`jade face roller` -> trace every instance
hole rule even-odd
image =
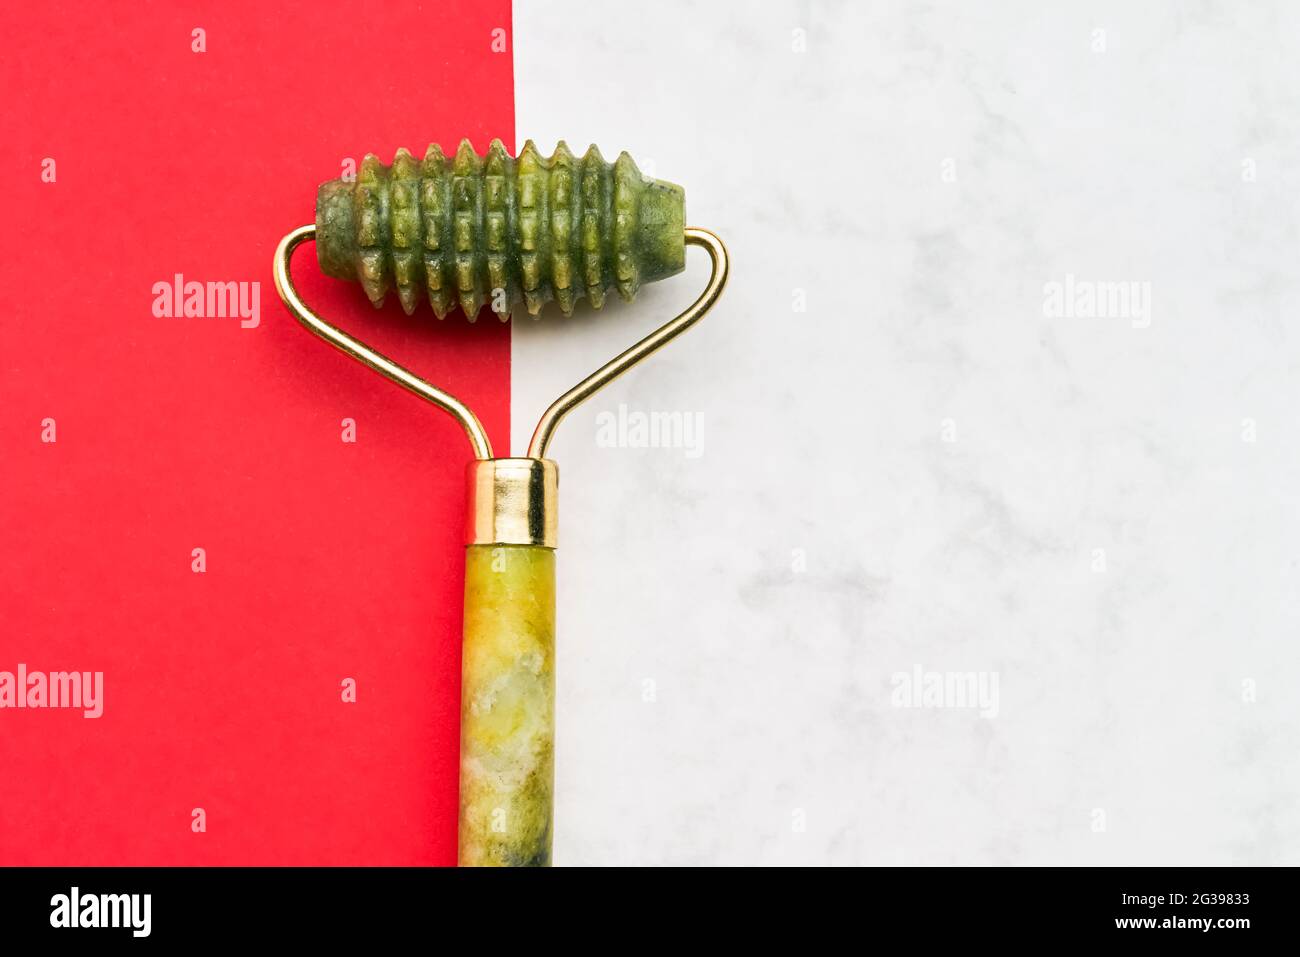
[[[715,234],[685,226],[683,189],[642,175],[626,152],[607,164],[593,145],[580,160],[561,142],[547,159],[529,141],[516,159],[496,139],[482,158],[464,140],[451,160],[434,144],[421,162],[402,149],[387,168],[373,154],[365,158],[354,181],[334,180],[319,186],[315,224],[296,228],[279,243],[273,265],[276,287],[287,309],[308,331],[397,384],[451,414],[465,430],[476,458],[468,467],[468,507],[462,675],[459,841],[460,865],[548,865],[552,854],[555,569],[558,471],[545,454],[558,423],[578,404],[697,322],[715,303],[728,279],[728,253]],[[295,248],[314,238],[320,269],[332,277],[358,280],[376,308],[393,289],[408,315],[425,295],[440,320],[458,305],[472,323],[486,304],[504,321],[520,301],[534,317],[553,299],[566,317],[583,296],[598,309],[612,290],[630,302],[641,285],[683,271],[686,245],[702,246],[711,256],[712,272],[705,290],[685,311],[604,365],[558,398],[542,415],[524,458],[496,458],[478,417],[456,399],[321,318],[298,296],[288,269]]]

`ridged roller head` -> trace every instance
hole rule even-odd
[[[535,317],[547,301],[555,300],[567,316],[584,295],[598,309],[611,289],[630,302],[642,285],[684,270],[684,193],[681,187],[643,176],[627,153],[607,164],[594,145],[578,160],[561,140],[551,157],[542,157],[530,139],[516,159],[495,139],[483,157],[464,139],[450,160],[435,143],[420,161],[401,148],[389,167],[367,154],[354,180],[335,179],[319,186],[316,216],[316,246],[321,269],[332,277],[359,280],[377,308],[394,288],[407,315],[425,295],[440,319],[459,305],[472,321],[485,304],[505,319],[513,305],[521,300]]]

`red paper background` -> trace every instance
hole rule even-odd
[[[283,4],[10,4],[0,48],[5,208],[0,254],[0,450],[0,669],[104,671],[104,716],[88,721],[77,711],[0,709],[0,864],[442,864],[454,862],[465,439],[452,420],[314,340],[288,317],[274,292],[269,261],[281,235],[312,218],[317,183],[340,175],[342,159],[470,138],[481,151],[495,135],[513,147],[512,54],[492,52],[492,30],[511,27],[509,1],[329,5],[318,1]],[[294,261],[302,293],[321,310],[470,403],[500,447],[508,438],[509,332],[488,315],[471,327],[458,312],[440,325],[426,307],[408,320],[394,301],[375,314],[358,286],[320,278],[310,245]],[[242,330],[237,319],[155,319],[151,286],[179,272],[196,281],[261,281],[261,326]],[[57,160],[57,183],[40,182],[42,158]],[[341,442],[342,418],[357,420],[357,444]],[[191,572],[192,548],[207,549],[207,573]],[[57,443],[40,442],[43,418],[57,420]],[[358,702],[341,702],[343,678],[357,679]],[[207,833],[191,831],[191,810],[206,810]],[[193,28],[206,29],[206,53],[191,52]]]

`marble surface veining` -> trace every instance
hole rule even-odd
[[[723,864],[1300,864],[1298,514],[1300,423],[1296,411],[1300,273],[1300,6],[1286,3],[665,2],[654,7],[607,5],[590,18],[575,1],[517,3],[514,28],[518,139],[632,151],[645,173],[685,186],[688,223],[717,230],[735,258],[732,282],[717,310],[679,342],[581,408],[560,428],[551,454],[560,464],[555,863]],[[691,250],[685,275],[646,289],[635,304],[517,323],[513,344],[514,448],[521,451],[541,409],[565,387],[690,301],[705,280],[706,257]]]

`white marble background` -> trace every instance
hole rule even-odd
[[[557,864],[1300,864],[1297,548],[1300,207],[1300,5],[1289,3],[662,2],[630,5],[517,0],[514,27],[518,139],[629,152],[655,174],[686,186],[689,222],[717,230],[734,254],[734,277],[719,308],[680,342],[571,416],[552,449],[561,471]],[[692,251],[686,275],[646,290],[635,305],[517,325],[513,350],[515,445],[520,452],[542,407],[582,374],[687,303],[704,281],[706,255]],[[893,707],[891,675],[922,669],[997,673],[999,713]],[[1150,323],[1045,316],[1045,283],[1078,280],[1150,283]],[[597,416],[624,403],[630,411],[679,411],[701,417],[701,450],[608,448],[597,443]]]

